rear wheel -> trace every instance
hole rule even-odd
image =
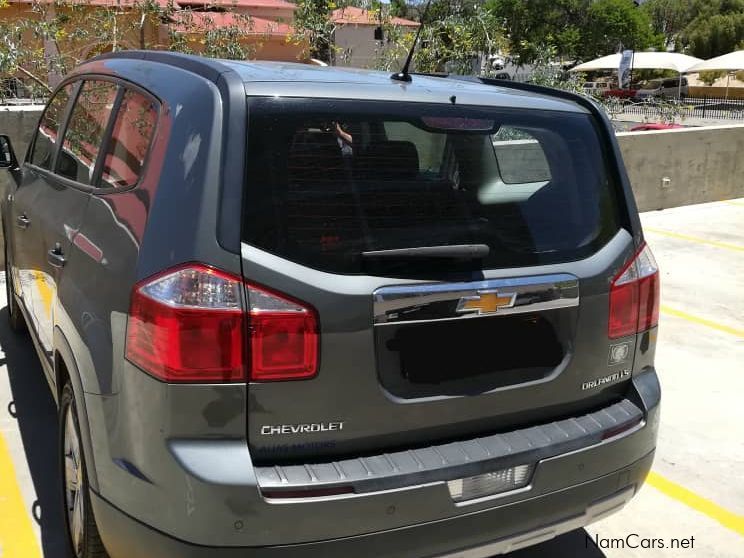
[[[11,330],[18,332],[25,330],[26,325],[15,297],[14,287],[11,274],[11,268],[8,255],[7,242],[4,249],[5,263],[5,282],[7,306],[8,310],[8,319]]]
[[[108,558],[97,528],[90,503],[89,488],[74,396],[71,386],[68,382],[63,389],[60,401],[60,448],[64,512],[71,555],[75,558]]]

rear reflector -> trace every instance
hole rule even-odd
[[[644,331],[658,324],[660,295],[660,284],[658,267],[649,247],[644,244],[636,255],[621,271],[613,280],[610,293],[610,304],[608,330],[608,334],[611,339],[627,336]]]
[[[268,499],[287,499],[310,498],[319,498],[351,494],[355,493],[353,487],[349,486],[305,490],[288,490],[284,491],[276,490],[272,490],[262,491],[262,495]]]
[[[318,322],[316,312],[304,303],[264,288],[245,284],[241,278],[201,264],[189,264],[165,272],[136,285],[132,294],[126,340],[126,358],[152,375],[167,382],[222,382],[301,379],[312,377],[318,372]]]
[[[452,499],[456,502],[462,502],[490,496],[522,488],[528,485],[532,474],[533,465],[521,465],[513,467],[466,478],[448,481],[448,488]]]

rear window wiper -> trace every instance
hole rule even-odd
[[[362,259],[424,259],[443,258],[466,259],[478,259],[487,257],[490,252],[489,246],[484,244],[469,244],[465,245],[425,246],[419,247],[403,248],[384,250],[366,251],[361,253]]]

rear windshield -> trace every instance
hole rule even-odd
[[[561,262],[584,258],[603,246],[619,229],[615,191],[608,180],[599,139],[590,115],[579,113],[415,103],[258,98],[250,99],[247,186],[244,207],[243,238],[247,243],[298,263],[320,270],[346,274],[416,271],[437,265],[446,269],[488,269]],[[419,257],[371,258],[364,252],[451,245],[487,245],[489,254],[472,260]]]

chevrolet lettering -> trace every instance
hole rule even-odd
[[[316,423],[294,424],[272,425],[263,425],[261,428],[261,435],[276,435],[297,434],[318,433],[343,430],[344,422],[340,421],[334,421],[336,422]]]

